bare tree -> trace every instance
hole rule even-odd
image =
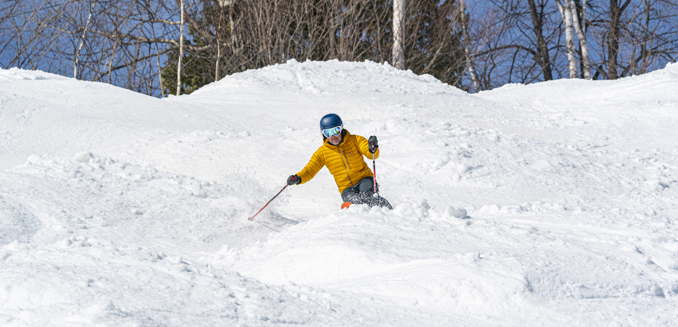
[[[678,39],[678,32],[675,28],[678,24],[678,2],[671,0],[635,0],[617,1],[611,0],[608,6],[597,6],[589,7],[595,15],[591,20],[592,35],[596,38],[595,42],[600,45],[600,49],[593,50],[597,59],[592,60],[591,64],[595,69],[594,79],[604,78],[609,79],[615,79],[634,74],[641,74],[654,69],[663,68],[666,62],[676,61],[675,55]]]
[[[181,91],[181,66],[183,57],[184,31],[184,4],[183,0],[180,0],[181,19],[180,24],[180,34],[179,49],[179,53],[177,69],[177,86],[176,95],[179,96]]]
[[[403,48],[404,36],[404,30],[403,25],[405,6],[405,0],[393,0],[393,33],[394,37],[393,46],[393,59],[394,67],[400,69],[405,69],[405,60]]]
[[[50,62],[44,63],[44,59],[53,51],[61,34],[51,29],[50,25],[55,23],[65,12],[66,4],[52,4],[45,1],[29,0],[25,1],[7,1],[0,4],[3,8],[2,27],[0,50],[0,59],[5,67],[15,67],[31,69],[37,69],[38,67],[51,69],[54,65]]]
[[[556,0],[558,7],[562,17],[565,24],[566,38],[566,44],[567,56],[569,64],[570,78],[577,78],[577,64],[575,42],[574,37],[573,14],[573,6],[574,8],[573,0]]]
[[[676,62],[676,53],[678,53],[678,32],[675,28],[678,24],[678,2],[659,0],[642,0],[642,6],[634,7],[635,12],[628,17],[629,24],[624,24],[622,28],[625,41],[620,47],[620,51],[624,51],[627,63],[622,63],[623,69],[620,76],[625,76],[629,74],[642,74],[648,71],[653,65],[657,68],[660,57]]]
[[[560,36],[562,32],[562,20],[556,19],[555,14],[557,7],[547,0],[492,0],[493,5],[476,14],[475,23],[479,28],[474,30],[475,37],[479,39],[480,45],[474,56],[473,62],[487,67],[477,67],[479,74],[490,74],[495,76],[482,76],[481,80],[488,81],[500,79],[502,83],[513,82],[530,83],[537,80],[551,80],[561,74],[558,55],[561,48]],[[490,82],[486,87],[494,87],[494,82]]]
[[[92,16],[96,4],[96,0],[93,0],[91,6],[87,20],[87,21],[83,30],[79,45],[75,56],[74,65],[73,78],[77,78],[78,64],[80,56],[80,53],[82,49],[89,26]]]
[[[586,33],[587,27],[587,17],[586,12],[587,0],[582,0],[582,4],[578,5],[574,0],[570,0],[573,4],[571,7],[573,22],[578,39],[581,53],[582,67],[583,77],[589,81],[591,78],[590,64],[588,46]]]
[[[480,89],[479,81],[474,68],[470,46],[468,30],[468,24],[467,19],[466,8],[464,0],[459,0],[460,4],[459,11],[459,16],[461,21],[462,35],[462,42],[464,50],[464,57],[466,64],[466,68],[472,81],[474,93],[478,93]]]
[[[609,29],[607,42],[608,50],[608,70],[607,74],[608,79],[616,79],[620,77],[618,71],[618,62],[619,42],[621,26],[622,24],[621,19],[624,12],[628,7],[632,0],[610,0],[609,13]]]
[[[534,0],[528,0],[528,5],[532,19],[533,29],[532,28],[537,40],[537,51],[534,58],[541,67],[545,80],[553,80],[551,59],[550,57],[548,45],[544,36],[544,30],[546,11],[546,1],[543,0],[537,5]]]

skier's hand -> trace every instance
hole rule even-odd
[[[301,179],[299,176],[295,175],[290,175],[287,180],[287,184],[288,186],[297,184],[301,183]]]
[[[378,143],[377,138],[376,136],[370,136],[368,140],[369,149],[370,153],[375,153],[378,147]]]

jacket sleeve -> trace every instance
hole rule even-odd
[[[369,151],[369,144],[367,139],[361,136],[357,135],[355,135],[358,146],[360,153],[369,159],[373,159],[373,155]],[[379,148],[377,148],[377,150],[374,154],[374,159],[375,159],[379,158],[379,154],[380,154]]]
[[[322,148],[316,151],[311,158],[307,165],[297,174],[301,179],[301,185],[309,181],[324,167],[324,163],[323,156],[321,152]]]

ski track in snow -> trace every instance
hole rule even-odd
[[[292,62],[229,76],[190,95],[158,100],[103,84],[83,82],[41,72],[0,69],[0,326],[51,326],[317,325],[420,326],[424,325],[509,326],[537,325],[570,326],[674,326],[678,321],[678,245],[676,219],[678,143],[678,64],[643,76],[600,82],[563,80],[529,85],[510,85],[473,96],[426,77],[372,62]],[[289,188],[252,222],[246,220],[283,187],[287,176],[301,170],[318,146],[317,120],[329,111],[339,114],[352,134],[379,136],[382,153],[376,167],[382,195],[396,205],[393,211],[357,205],[339,211],[341,200],[330,173],[323,169],[311,183]]]

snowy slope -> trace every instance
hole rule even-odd
[[[529,325],[618,326],[676,325],[678,289],[677,175],[678,64],[643,76],[604,82],[562,80],[525,86],[513,85],[472,96],[435,80],[375,63],[293,62],[229,76],[188,96],[158,100],[103,84],[82,82],[40,72],[0,69],[0,324],[11,326],[136,325],[163,326],[204,325],[435,325],[508,326]],[[352,134],[379,136],[382,155],[377,161],[377,177],[394,210],[356,206],[340,211],[341,198],[327,169],[309,183],[289,188],[252,223],[246,218],[283,187],[287,176],[300,171],[320,144],[317,120],[329,111],[339,114]]]

